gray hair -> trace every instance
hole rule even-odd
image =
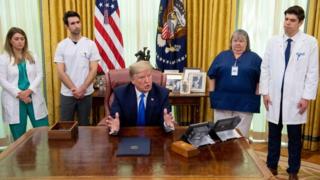
[[[244,37],[245,38],[247,43],[246,50],[246,51],[250,51],[250,41],[248,33],[244,30],[242,29],[236,29],[238,30],[234,31],[231,37],[230,42],[230,51],[232,48],[232,42],[233,38],[237,36],[237,37],[240,36]]]

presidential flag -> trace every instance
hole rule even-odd
[[[99,50],[100,56],[102,57],[102,61],[100,61],[99,66],[98,72],[101,71],[106,72],[110,69],[116,69],[125,68],[124,56],[123,49],[123,42],[122,35],[120,29],[120,13],[118,5],[117,0],[96,0],[95,12],[94,23],[94,28],[95,42]]]
[[[156,47],[156,60],[157,66],[160,70],[164,71],[166,69],[177,69],[181,72],[185,66],[187,58],[186,51],[187,40],[186,39],[187,30],[186,27],[186,20],[183,2],[182,0],[161,0],[159,10],[158,24],[156,42],[157,42]]]

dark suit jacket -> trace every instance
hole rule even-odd
[[[120,127],[137,126],[137,98],[135,89],[134,84],[130,83],[128,84],[117,87],[114,91],[114,100],[111,106],[111,114],[114,118],[115,113],[118,112],[120,120]],[[164,88],[154,83],[152,85],[152,89],[149,91],[146,102],[146,126],[163,126],[163,111],[166,107],[169,113],[171,111],[171,107],[168,99],[169,91],[165,88]]]

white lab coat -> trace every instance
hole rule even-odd
[[[0,56],[0,84],[2,88],[1,98],[2,104],[2,112],[4,121],[10,124],[16,124],[20,123],[19,114],[19,99],[17,98],[18,94],[21,90],[18,87],[19,72],[18,68],[16,64],[13,65],[13,59],[9,57],[9,56],[6,52]],[[41,63],[38,60],[36,56],[34,56],[35,64],[30,64],[28,60],[26,60],[26,66],[28,79],[30,83],[30,88],[33,92],[31,95],[33,104],[34,113],[36,120],[42,119],[42,118],[46,117],[48,113],[44,98],[41,92],[41,83],[43,76]]]
[[[285,74],[284,85],[283,89],[282,120],[282,124],[301,124],[306,123],[307,115],[306,111],[302,114],[299,113],[298,102],[303,98],[308,100],[315,99],[316,95],[319,78],[319,69],[318,48],[317,41],[314,37],[307,35],[302,32],[298,32],[294,44],[292,48],[290,57]],[[267,120],[278,125],[279,119],[281,92],[281,88],[285,64],[285,57],[284,36],[275,36],[268,43],[264,57],[261,65],[260,86],[259,90],[262,95],[269,95],[272,103],[269,107],[269,111],[267,111]]]

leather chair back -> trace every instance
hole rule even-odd
[[[104,103],[105,105],[105,109],[106,115],[109,115],[110,113],[110,108],[113,101],[113,90],[117,87],[124,84],[128,83],[131,81],[128,69],[118,69],[116,70],[110,70],[110,71],[106,73],[106,91]],[[156,70],[152,70],[152,79],[154,83],[156,83],[161,86],[165,87],[166,83],[166,76],[160,71]]]

